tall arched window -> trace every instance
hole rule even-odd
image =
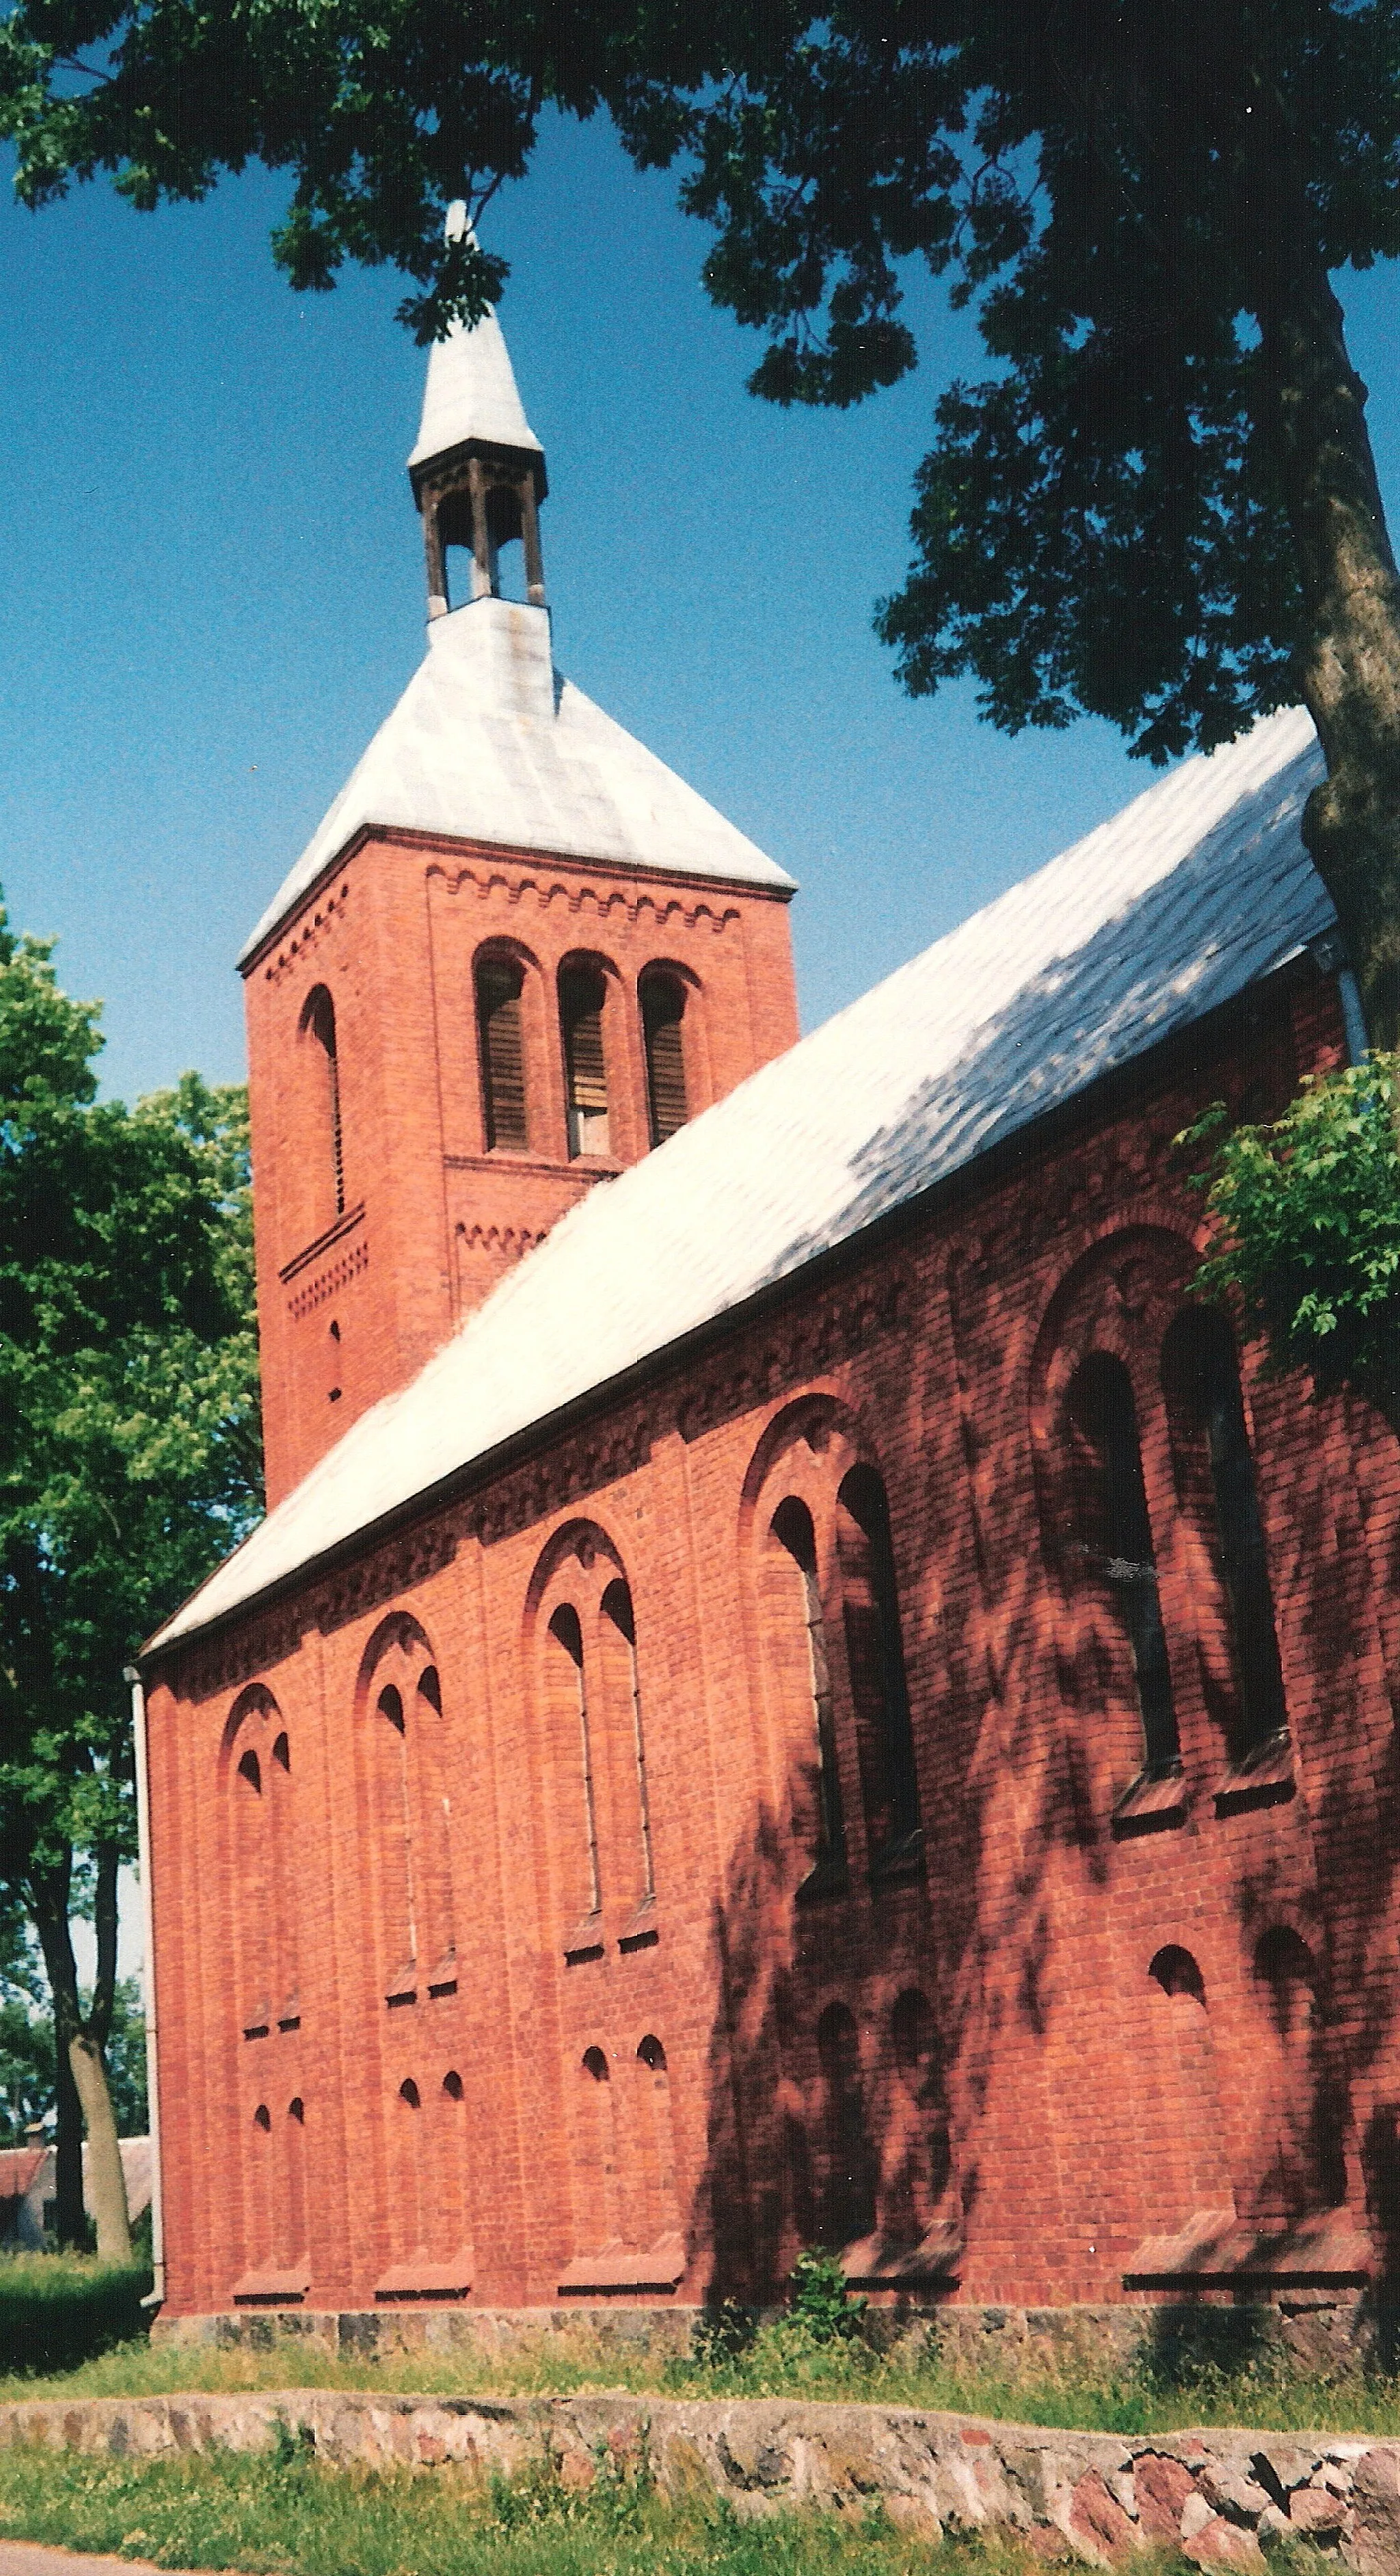
[[[1287,1717],[1264,1535],[1233,1337],[1226,1317],[1213,1309],[1186,1308],[1176,1319],[1164,1341],[1162,1373],[1173,1437],[1178,1483],[1186,1509],[1208,1489],[1208,1506],[1229,1613],[1230,1642],[1239,1702],[1237,1757],[1245,1760],[1286,1731]]]
[[[559,1005],[565,1067],[569,1155],[607,1155],[610,1149],[607,1081],[603,1029],[607,990],[605,976],[592,964],[580,963],[562,966],[559,976]]]
[[[822,1882],[845,1871],[846,1841],[836,1749],[830,1673],[817,1571],[815,1537],[811,1513],[800,1499],[790,1495],[780,1503],[771,1521],[772,1534],[791,1559],[799,1581],[793,1586],[801,1603],[813,1718],[816,1799],[815,1868],[806,1885],[814,1892]]]
[[[1167,1651],[1160,1610],[1154,1548],[1144,1480],[1135,1400],[1129,1372],[1120,1359],[1093,1351],[1080,1364],[1069,1386],[1066,1411],[1071,1460],[1075,1551],[1086,1572],[1107,1587],[1122,1620],[1131,1649],[1143,1726],[1146,1769],[1166,1775],[1179,1763],[1179,1742]]]
[[[886,1871],[914,1851],[920,1829],[918,1790],[887,1499],[883,1481],[873,1468],[861,1463],[850,1470],[839,1487],[836,1536],[843,1616],[869,1856],[872,1868]]]
[[[640,1903],[649,1903],[656,1892],[643,1716],[637,1666],[635,1622],[630,1588],[620,1577],[605,1587],[600,1605],[603,1619],[609,1624],[603,1635],[617,1638],[625,1679],[625,1694],[631,1713],[638,1802]]]
[[[275,2028],[285,2032],[299,2026],[300,2008],[294,1895],[296,1873],[289,1736],[271,1695],[259,1685],[244,1693],[235,1706],[225,1738],[229,1766],[230,1826],[239,2022],[246,2038],[266,2038]]]
[[[488,1150],[525,1152],[530,1144],[524,1044],[524,969],[515,959],[490,954],[477,962],[476,997],[486,1142]]]
[[[573,1604],[563,1603],[549,1620],[548,1633],[558,1651],[557,1671],[562,1665],[577,1706],[578,1740],[586,1842],[587,1913],[595,1917],[601,1909],[601,1897],[594,1770],[581,1624]]]
[[[647,1076],[651,1145],[660,1145],[688,1121],[689,1113],[682,1025],[686,1008],[686,987],[678,976],[661,971],[647,971],[640,981],[640,1001]]]
[[[314,1067],[313,1101],[320,1132],[311,1149],[324,1173],[337,1217],[345,1208],[344,1153],[335,1009],[329,990],[321,984],[308,997],[301,1016],[303,1042],[311,1051]]]
[[[440,1680],[427,1637],[408,1614],[396,1613],[374,1634],[361,1669],[360,1765],[370,1881],[386,2000],[391,2006],[412,2002],[418,1995],[455,1993],[457,1976],[450,1803]]]

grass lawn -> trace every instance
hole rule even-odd
[[[0,2532],[143,2559],[168,2567],[284,2571],[296,2576],[1041,2576],[1045,2559],[1005,2538],[921,2542],[876,2514],[846,2517],[805,2513],[746,2523],[724,2507],[669,2508],[633,2478],[604,2474],[586,2494],[573,2493],[547,2474],[481,2487],[448,2472],[360,2473],[326,2468],[288,2446],[277,2461],[232,2456],[152,2462],[80,2458],[31,2450],[0,2454]],[[1133,2558],[1140,2576],[1193,2576],[1185,2558],[1170,2550]]]
[[[819,2342],[789,2318],[761,2330],[747,2351],[727,2359],[651,2359],[579,2335],[514,2355],[490,2358],[465,2348],[423,2349],[372,2360],[342,2360],[289,2338],[263,2352],[125,2342],[68,2371],[0,2377],[0,2400],[319,2387],[407,2393],[518,2396],[610,2389],[694,2397],[786,2396],[910,2405],[1124,2434],[1163,2432],[1207,2424],[1400,2436],[1400,2379],[1354,2371],[1340,2378],[1315,2377],[1276,2367],[1268,2353],[1219,2356],[1189,2345],[1116,2373],[1106,2366],[1067,2362],[1058,2370],[1028,2364],[1023,2372],[958,2369],[944,2362],[930,2343],[916,2339],[885,2360],[858,2339]]]

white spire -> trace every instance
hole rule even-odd
[[[446,337],[431,348],[418,438],[408,461],[409,473],[471,440],[543,456],[543,449],[525,417],[505,341],[493,309],[489,309],[471,329],[454,320]],[[445,240],[474,242],[463,201],[457,200],[448,210],[444,228]]]

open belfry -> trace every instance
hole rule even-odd
[[[143,1651],[165,2317],[455,2311],[687,2311],[723,2296],[772,2302],[803,2246],[828,2245],[876,2301],[1069,2305],[1220,2295],[1348,2307],[1393,2260],[1400,2218],[1399,1476],[1394,1438],[1360,1401],[1269,1378],[1192,1286],[1205,1236],[1180,1133],[1207,1102],[1268,1117],[1310,1072],[1344,1063],[1355,1022],[1327,899],[1298,834],[1320,759],[1307,718],[1289,711],[1167,776],[1118,817],[799,1041],[784,872],[556,669],[540,525],[547,476],[494,315],[435,346],[409,476],[426,543],[426,656],[244,948],[269,1516]]]

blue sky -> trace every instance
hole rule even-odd
[[[0,466],[5,578],[0,624],[0,875],[15,924],[56,935],[67,988],[106,1001],[106,1087],[132,1097],[195,1065],[214,1078],[243,1071],[236,949],[420,658],[424,602],[420,537],[403,467],[416,427],[424,359],[393,319],[400,280],[354,274],[330,297],[295,299],[272,267],[266,243],[281,187],[257,172],[196,207],[137,217],[96,186],[38,217],[0,206],[0,363],[8,393]],[[549,454],[544,540],[558,660],[576,681],[747,830],[801,881],[794,921],[804,1025],[811,1025],[1151,781],[1104,726],[1009,742],[977,722],[969,692],[911,704],[870,630],[871,602],[902,579],[912,470],[930,441],[932,400],[947,368],[977,365],[976,343],[922,288],[913,308],[929,350],[920,375],[846,416],[775,413],[742,389],[761,344],[708,306],[698,280],[708,236],[676,213],[668,180],[635,175],[604,125],[551,128],[530,177],[492,207],[486,238],[513,263],[501,313],[528,412]],[[1342,282],[1393,520],[1400,509],[1399,285],[1393,268]]]

